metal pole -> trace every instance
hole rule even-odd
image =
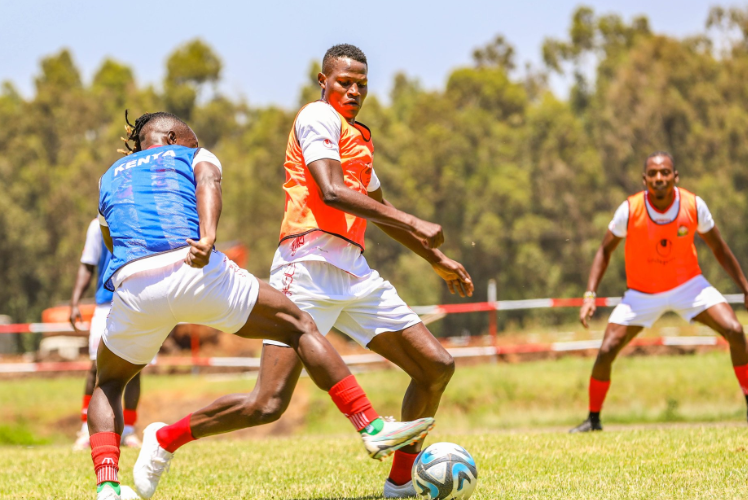
[[[488,312],[489,318],[489,334],[491,337],[493,345],[496,345],[497,333],[497,312],[495,309]],[[495,279],[490,279],[488,282],[487,297],[487,301],[495,305],[497,301],[497,283]]]

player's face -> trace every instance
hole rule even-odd
[[[333,61],[329,74],[319,73],[319,81],[324,93],[324,99],[331,105],[346,119],[351,121],[355,119],[361,108],[368,92],[367,65],[349,58],[340,58]]]
[[[678,180],[678,174],[669,158],[664,156],[657,156],[649,159],[643,176],[643,180],[650,196],[660,200],[668,198],[672,193],[675,186]]]

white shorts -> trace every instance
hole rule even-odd
[[[688,321],[692,321],[695,316],[715,305],[726,302],[725,298],[701,275],[700,275],[669,291],[656,294],[647,294],[632,290],[627,290],[620,303],[613,311],[608,322],[623,325],[651,327],[665,312],[671,311],[675,312]]]
[[[377,335],[384,332],[399,331],[420,323],[421,319],[413,312],[399,296],[393,286],[387,281],[383,280],[377,271],[373,271],[368,276],[360,278],[350,274],[326,262],[314,261],[303,261],[285,265],[272,271],[269,283],[290,298],[299,308],[312,316],[320,332],[325,335],[334,327],[347,335],[364,347]],[[264,344],[287,346],[275,341],[265,340]]]
[[[91,360],[96,360],[99,345],[102,335],[106,328],[106,323],[107,317],[111,309],[111,303],[104,304],[97,304],[90,324],[89,339],[89,355]]]
[[[243,327],[258,297],[259,281],[247,271],[242,269],[220,252],[213,252],[207,266],[201,269],[192,268],[180,261],[161,268],[139,272],[126,279],[116,290],[103,339],[104,343],[114,354],[131,363],[139,365],[147,364],[159,350],[163,342],[175,326],[182,322],[208,326],[229,333],[234,333]]]

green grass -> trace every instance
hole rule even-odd
[[[586,415],[587,385],[592,362],[591,358],[568,357],[559,360],[509,364],[497,364],[459,367],[443,398],[438,417],[438,425],[461,432],[477,429],[494,430],[568,426],[578,423]],[[605,424],[745,421],[745,402],[739,390],[726,351],[699,355],[635,357],[622,357],[614,367],[613,382],[605,408],[604,419]],[[0,444],[34,444],[40,439],[59,444],[70,442],[79,426],[78,414],[83,382],[79,376],[54,379],[26,379],[0,382]],[[144,376],[140,413],[141,425],[156,420],[173,421],[227,393],[252,391],[254,379],[229,376],[185,376]],[[314,388],[309,379],[302,379],[287,414],[266,433],[302,435],[340,433],[341,418],[326,394]],[[408,383],[407,377],[398,370],[362,373],[358,378],[378,410],[385,415],[399,415],[400,402]]]
[[[643,429],[580,435],[557,433],[494,433],[453,435],[436,432],[431,440],[452,441],[462,444],[474,455],[479,467],[479,485],[474,499],[731,499],[748,498],[748,463],[745,446],[745,429],[736,427],[690,427],[680,428]],[[158,499],[306,499],[381,499],[382,484],[390,465],[369,460],[351,433],[338,437],[303,437],[237,441],[207,440],[188,445],[178,453],[157,494]],[[74,453],[66,447],[0,447],[0,499],[73,499],[94,498],[94,478],[88,453]],[[132,450],[123,450],[121,462],[121,478],[125,484],[131,483],[131,469],[137,454]]]

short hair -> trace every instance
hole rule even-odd
[[[646,171],[649,160],[656,157],[663,156],[669,158],[673,166],[674,169],[675,167],[675,163],[673,157],[669,152],[665,151],[656,151],[648,156],[645,160],[644,163],[644,170]]]
[[[121,138],[127,149],[125,150],[121,149],[117,151],[126,155],[141,151],[141,144],[140,135],[148,123],[153,124],[161,122],[168,122],[169,125],[175,124],[179,126],[189,127],[186,123],[174,114],[162,111],[151,113],[146,113],[142,115],[135,120],[135,124],[130,124],[128,117],[128,109],[125,114],[127,138]],[[129,141],[134,141],[134,147],[130,147]]]
[[[327,75],[333,61],[342,58],[348,58],[362,63],[368,65],[366,56],[362,50],[355,46],[350,44],[337,44],[327,50],[323,58],[322,64],[323,72]]]

